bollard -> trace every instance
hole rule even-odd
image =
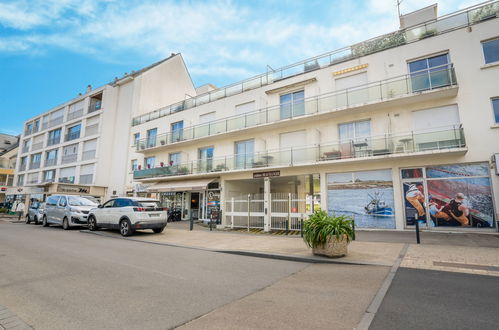
[[[191,232],[193,229],[193,219],[191,216],[190,223],[190,228],[189,226]]]
[[[355,219],[353,216],[352,221],[352,227],[353,231],[352,240],[355,240],[356,239],[355,228]]]
[[[213,221],[212,217],[210,217],[209,226],[210,231],[212,231],[212,219]]]
[[[303,218],[301,218],[300,223],[300,234],[303,239]]]
[[[417,244],[420,244],[420,238],[419,225],[419,221],[416,220],[416,236]]]

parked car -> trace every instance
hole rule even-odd
[[[91,210],[88,219],[88,227],[92,232],[100,228],[104,228],[119,229],[122,236],[130,236],[138,229],[151,229],[156,233],[161,233],[167,225],[167,214],[166,209],[160,206],[160,201],[152,199],[142,198],[116,198],[110,200],[94,209]]]
[[[44,213],[45,207],[45,203],[41,202],[33,202],[29,208],[26,217],[26,224],[30,224],[32,220],[35,224],[37,224],[42,221]]]
[[[62,225],[62,228],[66,230],[73,226],[87,225],[87,218],[90,210],[96,207],[98,204],[80,196],[66,195],[54,195],[47,198],[43,220],[43,226],[45,227],[52,224]]]

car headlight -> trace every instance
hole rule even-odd
[[[70,208],[70,211],[73,212],[77,213],[81,213],[81,210],[74,208]]]

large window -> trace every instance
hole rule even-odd
[[[57,130],[53,130],[48,133],[48,139],[47,146],[48,146],[60,143],[61,129],[55,129]]]
[[[140,140],[140,133],[135,133],[134,136],[134,146],[137,146]]]
[[[235,142],[235,166],[237,169],[246,168],[252,168],[254,161],[254,140],[248,140],[244,141]]]
[[[24,174],[20,174],[22,175],[18,175],[17,186],[22,186],[24,183]]]
[[[180,165],[181,163],[181,153],[179,152],[175,152],[177,153],[170,153],[169,156],[169,165],[172,166]]]
[[[156,145],[157,129],[155,128],[147,131],[147,148],[155,147]]]
[[[57,161],[58,150],[56,149],[51,150],[46,152],[45,166],[51,166],[56,165]]]
[[[135,159],[131,161],[131,170],[134,171],[138,170],[138,161],[139,160]]]
[[[485,62],[486,64],[490,63],[497,62],[499,61],[499,38],[496,38],[496,39],[484,42],[482,42],[483,51],[484,53]]]
[[[66,141],[77,139],[80,137],[81,128],[81,124],[79,124],[68,128],[67,132]]]
[[[492,103],[494,118],[496,124],[499,124],[499,98],[494,98],[493,100],[492,98]]]
[[[408,63],[409,70],[411,78],[412,91],[414,92],[426,90],[450,85],[453,80],[452,73],[450,69],[449,54],[443,54],[436,56],[430,57],[414,61]]]
[[[153,157],[148,157],[144,159],[144,164],[145,168],[154,168],[155,164],[155,156],[151,156]]]
[[[290,118],[296,116],[303,115],[305,111],[304,104],[304,90],[286,94],[280,96],[280,118],[283,119]]]
[[[171,128],[172,142],[177,142],[182,140],[183,138],[183,129],[184,125],[183,121],[179,121],[171,124]]]
[[[354,141],[354,143],[361,142],[366,142],[371,134],[371,129],[370,120],[365,120],[363,121],[359,121],[347,123],[340,124],[338,125],[340,142]]]
[[[206,172],[211,171],[213,162],[213,158],[214,148],[212,147],[206,147],[204,148],[200,148],[198,152],[198,159],[199,169]]]
[[[43,175],[43,182],[54,182],[55,180],[55,170],[48,170],[50,171],[45,171]]]

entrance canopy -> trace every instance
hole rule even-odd
[[[215,180],[213,177],[208,179],[188,180],[168,182],[159,182],[147,188],[147,192],[167,192],[182,191],[186,191],[205,190],[208,184]]]

